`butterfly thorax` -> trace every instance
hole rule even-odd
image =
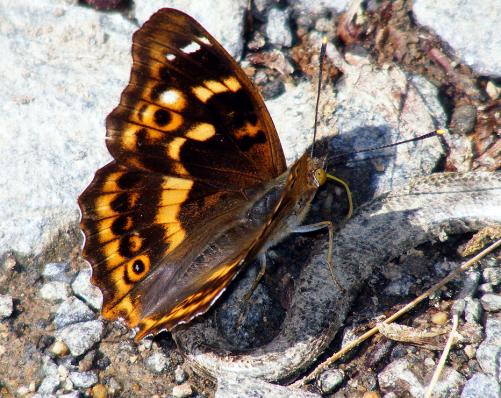
[[[313,199],[318,189],[325,181],[325,172],[321,166],[322,160],[312,158],[305,154],[292,165],[285,173],[268,183],[264,189],[262,195],[248,211],[248,217],[251,222],[258,218],[267,217],[264,221],[264,228],[258,239],[259,244],[252,249],[254,253],[266,251],[270,247],[274,246],[291,233],[302,222],[309,210]]]

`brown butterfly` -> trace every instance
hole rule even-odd
[[[134,34],[132,49],[133,65],[129,84],[122,93],[120,103],[107,118],[107,146],[114,160],[96,172],[94,180],[78,199],[82,214],[81,227],[86,237],[83,254],[93,267],[92,281],[103,291],[104,301],[102,313],[106,319],[123,318],[129,327],[138,329],[136,339],[185,323],[206,312],[250,259],[259,258],[264,271],[266,250],[292,232],[302,232],[325,228],[332,234],[331,222],[300,226],[318,189],[327,179],[321,161],[305,154],[287,169],[279,138],[261,96],[237,63],[211,35],[191,17],[177,10],[164,8],[158,11]]]

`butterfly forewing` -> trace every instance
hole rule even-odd
[[[199,254],[244,215],[248,205],[245,190],[268,181],[285,171],[285,161],[278,137],[260,95],[236,63],[216,41],[193,19],[175,9],[161,9],[133,37],[133,64],[130,81],[123,93],[119,105],[107,118],[107,146],[115,160],[98,171],[93,181],[78,200],[82,213],[81,227],[86,237],[83,255],[93,266],[93,282],[102,289],[104,298],[103,315],[109,319],[124,318],[130,327],[140,326],[140,336],[165,327],[170,328],[206,311],[235,275],[250,249],[254,231],[240,242],[241,250],[221,257],[221,262],[193,262]],[[167,288],[172,302],[154,306]]]

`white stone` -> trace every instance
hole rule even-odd
[[[462,61],[478,73],[484,75],[501,76],[501,36],[500,32],[501,10],[501,2],[497,0],[444,0],[440,1],[430,0],[414,0],[412,11],[418,23],[432,30],[448,44]]]
[[[132,22],[117,13],[105,14],[61,0],[17,0],[1,6],[0,51],[2,58],[0,65],[1,126],[0,133],[0,168],[4,177],[0,194],[0,250],[37,254],[64,228],[78,219],[77,197],[91,180],[96,169],[110,160],[105,144],[104,118],[118,104],[119,96],[129,77],[131,61],[130,50],[132,32],[137,29]]]
[[[13,300],[11,296],[9,295],[4,295],[0,294],[0,320],[5,318],[10,317],[13,311]]]
[[[93,321],[83,322],[67,326],[56,333],[56,337],[60,338],[68,347],[73,356],[78,356],[83,354],[92,348],[96,343],[100,341],[103,331],[103,326],[102,321],[96,320]]]
[[[91,276],[91,267],[86,267],[80,271],[71,286],[73,291],[76,296],[80,298],[92,308],[98,311],[102,309],[103,299],[101,291],[96,286],[92,285],[90,280]]]
[[[65,282],[57,281],[52,281],[44,284],[40,290],[40,295],[43,299],[51,301],[56,301],[63,300],[70,296],[71,293],[69,284]]]
[[[289,19],[289,13],[285,10],[281,10],[274,8],[269,11],[267,24],[266,27],[266,34],[271,44],[278,46],[285,47],[290,47],[292,43],[292,36]]]

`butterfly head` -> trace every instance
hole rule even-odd
[[[308,172],[309,176],[310,184],[317,188],[325,184],[327,178],[327,174],[324,168],[325,163],[325,159],[321,158],[309,158]]]
[[[321,186],[326,182],[327,178],[327,174],[325,170],[321,167],[319,167],[314,170],[314,174],[313,174],[315,182],[316,182],[317,186]]]

